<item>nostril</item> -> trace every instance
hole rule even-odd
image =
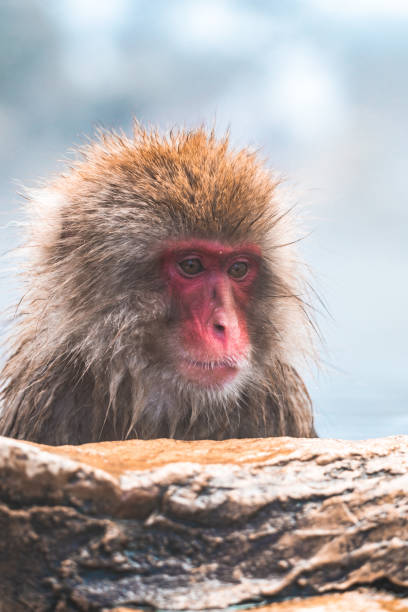
[[[218,324],[214,324],[214,328],[217,333],[220,334],[224,334],[225,330],[225,329],[224,325]]]

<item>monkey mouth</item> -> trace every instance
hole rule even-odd
[[[192,359],[184,359],[182,363],[181,370],[182,374],[188,379],[194,382],[208,386],[223,384],[232,380],[238,374],[240,367],[238,360],[233,358],[228,357],[218,360],[212,360],[204,361]]]
[[[194,367],[196,367],[211,370],[221,367],[228,367],[232,368],[237,367],[237,362],[232,360],[212,361],[205,361],[187,360],[188,364]]]

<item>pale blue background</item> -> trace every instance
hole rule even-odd
[[[0,309],[14,302],[17,296],[15,264],[5,251],[17,244],[19,212],[18,183],[32,184],[38,176],[50,176],[73,143],[79,143],[99,125],[130,128],[132,115],[165,128],[178,124],[193,126],[203,121],[215,122],[220,132],[230,125],[234,144],[260,146],[275,168],[288,177],[290,190],[306,211],[306,226],[313,231],[301,247],[314,272],[316,289],[324,297],[331,315],[318,316],[327,346],[323,351],[324,372],[309,379],[317,411],[317,427],[321,436],[360,438],[408,432],[408,405],[407,355],[408,333],[407,245],[408,131],[408,3],[404,0],[230,0],[2,0],[0,7],[0,167],[1,252]]]

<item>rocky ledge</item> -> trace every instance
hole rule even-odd
[[[363,610],[358,601],[368,602],[366,610],[408,610],[408,465],[408,437],[401,436],[360,442],[282,438],[189,442],[162,440],[90,444],[79,447],[47,447],[0,437],[0,612],[31,610],[78,610],[149,609],[196,610],[259,606],[259,610],[283,611],[296,610]]]

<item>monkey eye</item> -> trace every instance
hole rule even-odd
[[[240,261],[236,261],[238,262],[233,263],[228,270],[228,273],[231,277],[239,279],[245,277],[248,271],[248,265],[246,262]]]
[[[199,258],[189,258],[182,261],[178,264],[181,269],[183,273],[189,276],[194,276],[200,273],[204,269]]]

